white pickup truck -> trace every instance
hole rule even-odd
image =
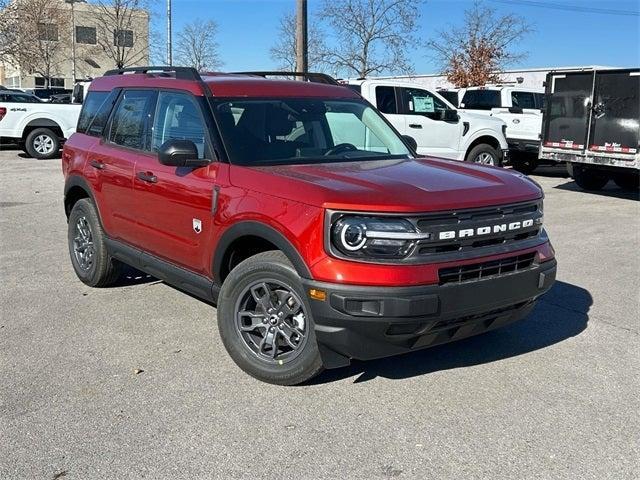
[[[32,100],[23,98],[25,94],[19,95],[20,92],[0,91],[0,140],[16,142],[23,150],[33,158],[46,159],[54,157],[58,152],[63,142],[75,131],[81,108],[81,104],[57,104]]]
[[[497,166],[501,165],[508,148],[505,136],[506,125],[502,120],[460,111],[440,95],[413,83],[401,83],[389,80],[366,79],[362,80],[348,80],[344,82],[350,88],[358,92],[378,109],[402,135],[410,136],[416,141],[418,153],[428,155]]]
[[[506,134],[510,161],[515,168],[526,173],[532,172],[538,164],[538,155],[545,97],[543,88],[522,87],[511,85],[489,85],[480,87],[471,87],[459,92],[460,96],[460,108],[465,111],[484,115],[503,120],[507,124]]]

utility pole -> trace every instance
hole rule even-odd
[[[172,20],[171,13],[172,9],[171,4],[171,0],[167,0],[167,65],[172,67]]]
[[[296,68],[297,72],[308,72],[308,48],[307,25],[307,0],[296,0],[297,15],[296,28]]]
[[[75,14],[74,7],[75,3],[85,3],[85,0],[63,0],[67,3],[71,5],[71,16],[72,38],[72,79],[75,85],[77,79],[76,70],[76,35],[75,18]]]

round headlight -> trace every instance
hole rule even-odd
[[[352,221],[345,221],[340,224],[338,228],[340,242],[345,250],[354,251],[361,249],[366,242],[366,234],[365,232],[366,228],[364,224]]]

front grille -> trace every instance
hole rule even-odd
[[[454,267],[443,268],[439,270],[439,284],[460,283],[476,281],[487,278],[495,277],[518,271],[521,271],[529,268],[533,265],[535,257],[535,251],[527,254],[504,258],[497,260]]]
[[[429,239],[420,242],[416,245],[415,254],[419,256],[460,252],[469,252],[479,248],[485,247],[509,245],[538,236],[541,230],[542,212],[542,205],[540,201],[524,203],[425,215],[414,219],[414,223],[420,232],[432,234]],[[507,229],[503,231],[494,231],[493,227],[499,225],[509,225],[515,222],[532,221],[534,223],[524,228]],[[440,238],[443,232],[455,233],[454,238]],[[462,230],[472,231],[472,235],[460,236]],[[490,227],[490,232],[479,233],[478,229]]]

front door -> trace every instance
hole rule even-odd
[[[414,138],[418,144],[417,153],[447,158],[457,158],[459,154],[459,147],[463,126],[461,121],[445,121],[442,117],[443,112],[451,108],[428,91],[423,89],[403,87],[399,89],[401,94],[401,111],[404,115],[407,128],[406,133]]]
[[[168,166],[160,164],[156,153],[162,144],[171,139],[191,140],[196,145],[199,158],[213,158],[200,104],[194,96],[183,92],[159,91],[150,141],[150,155],[139,157],[135,167],[134,190],[137,220],[139,224],[139,244],[146,252],[199,273],[206,274],[210,252],[206,252],[207,239],[213,235],[213,210],[214,190],[222,165],[215,161],[206,167],[192,168]]]

